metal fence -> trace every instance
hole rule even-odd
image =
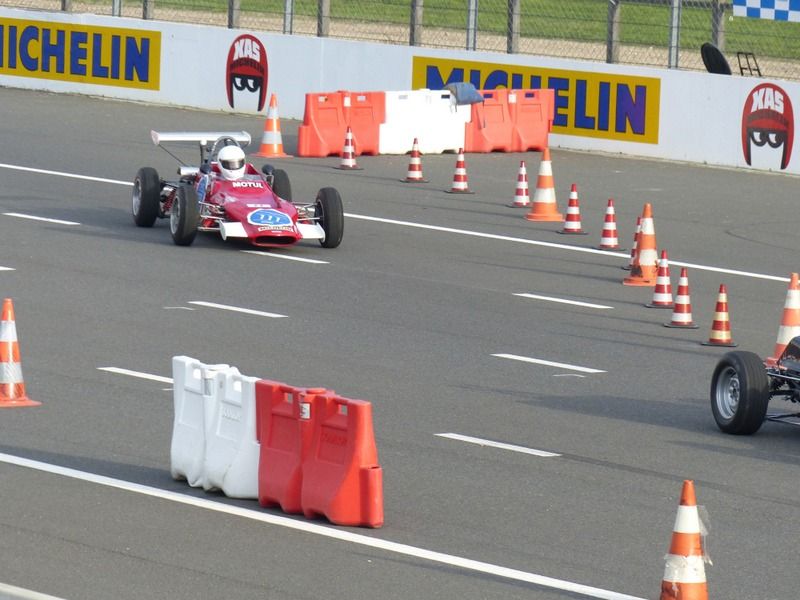
[[[731,0],[720,0],[95,0],[5,0],[6,6],[57,11],[87,12],[168,21],[178,21],[299,35],[325,36],[395,44],[541,55],[585,60],[698,70],[705,70],[699,50],[702,44],[709,41],[722,50],[735,74],[750,74],[741,54],[753,54],[763,76],[800,80],[800,24],[732,16]]]

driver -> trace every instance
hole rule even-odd
[[[241,147],[234,145],[229,145],[224,147],[218,152],[217,159],[221,175],[227,180],[238,180],[245,174],[245,154]]]

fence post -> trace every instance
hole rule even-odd
[[[724,15],[726,7],[724,1],[720,3],[720,0],[713,0],[711,14],[712,21],[711,26],[712,42],[719,50],[724,50],[725,42],[725,26]]]
[[[507,52],[510,54],[519,52],[520,26],[520,6],[521,0],[508,0],[507,29]]]
[[[330,21],[330,0],[318,0],[318,12],[317,33],[318,37],[329,37]]]
[[[65,12],[71,12],[72,10],[72,0],[62,0],[61,3],[61,10]]]
[[[419,46],[422,42],[422,6],[426,0],[411,0],[411,23],[409,24],[408,39],[408,46]]]
[[[151,21],[153,18],[153,4],[155,4],[155,0],[142,0],[142,18],[147,21]]]
[[[122,15],[122,0],[112,0],[112,16],[119,17]]]
[[[227,25],[229,29],[235,29],[239,27],[240,14],[240,10],[241,0],[228,0],[228,25]]]
[[[607,44],[606,62],[611,64],[619,62],[619,44],[620,22],[621,0],[608,0],[607,35],[606,45]]]
[[[679,64],[680,25],[681,21],[681,16],[682,0],[671,0],[671,8],[670,12],[671,16],[669,32],[669,44],[668,67],[672,69],[677,69]]]
[[[478,0],[468,0],[467,17],[467,29],[466,50],[476,50],[477,44],[477,27],[478,5]]]
[[[294,1],[295,0],[285,0],[284,5],[283,30],[283,34],[292,34],[293,32]]]

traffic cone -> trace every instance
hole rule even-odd
[[[26,395],[25,387],[22,375],[19,349],[15,321],[14,311],[12,299],[6,298],[3,303],[0,324],[0,372],[0,408],[22,407],[29,406],[39,406],[40,402],[29,399]]]
[[[577,189],[577,185],[573,183],[570,191],[567,211],[566,216],[561,234],[568,234],[587,235],[587,232],[583,231],[581,222],[580,213],[579,201]]]
[[[641,215],[637,219],[629,261],[627,265],[621,267],[622,269],[627,270],[631,270],[636,257],[639,236],[641,231]]]
[[[418,139],[414,138],[410,155],[410,159],[407,172],[407,177],[400,181],[412,183],[426,183],[429,181],[423,177],[423,174],[421,160],[421,155],[419,149]]]
[[[662,250],[661,257],[658,266],[656,282],[652,301],[644,306],[652,308],[674,308],[674,303],[672,294],[670,273],[667,252],[666,250]]]
[[[645,203],[641,221],[641,227],[636,246],[636,250],[629,276],[623,280],[623,285],[634,286],[654,286],[657,275],[657,250],[651,203]]]
[[[682,267],[680,274],[677,293],[675,298],[672,316],[670,322],[664,324],[665,327],[678,328],[686,328],[697,329],[698,327],[693,321],[692,314],[688,278],[688,271],[686,267]]]
[[[563,215],[559,214],[557,209],[552,166],[549,148],[545,147],[540,164],[534,196],[530,212],[526,215],[526,219],[532,221],[559,222],[563,220]]]
[[[260,148],[255,156],[271,158],[286,157],[291,157],[284,152],[277,106],[277,99],[274,92],[271,97]]]
[[[605,215],[603,229],[601,235],[601,240],[598,249],[619,249],[619,242],[617,232],[616,220],[613,199],[609,198]]]
[[[475,192],[469,191],[468,183],[468,179],[467,175],[463,149],[459,149],[452,182],[451,189],[445,192],[450,193],[471,194]]]
[[[531,202],[529,194],[529,186],[525,161],[520,161],[520,165],[517,178],[517,184],[513,204],[514,207],[531,207]]]
[[[669,551],[665,558],[665,569],[661,587],[660,600],[708,600],[707,584],[704,563],[709,561],[705,552],[693,480],[684,480],[679,506],[672,535]]]
[[[363,170],[357,164],[355,156],[355,150],[352,131],[349,125],[346,130],[345,140],[344,143],[339,166],[334,168],[345,170]]]
[[[719,290],[718,299],[716,304],[715,315],[711,330],[710,336],[708,342],[702,342],[703,345],[708,345],[732,347],[738,346],[733,342],[730,327],[730,323],[727,300],[727,289],[725,285],[721,284]]]
[[[798,273],[792,273],[787,292],[781,323],[778,333],[775,347],[772,356],[767,358],[765,362],[768,364],[774,365],[782,355],[787,345],[795,336],[800,335],[800,284]]]

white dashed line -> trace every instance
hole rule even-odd
[[[459,441],[506,450],[542,457],[557,457],[562,455],[556,453],[500,442],[454,433],[437,433],[436,436]]]
[[[96,369],[111,373],[129,376],[158,382],[173,384],[173,379],[169,377],[165,377],[142,372],[135,371],[127,369],[114,367],[99,367]]]
[[[242,250],[243,253],[283,259],[314,264],[330,264],[329,262],[320,260],[280,254],[262,251],[246,250]]]
[[[510,354],[491,354],[495,357],[508,359],[518,361],[549,366],[593,374],[604,373],[607,371],[596,369],[563,363],[528,357]]]
[[[80,222],[75,222],[63,220],[48,218],[25,214],[19,213],[9,212],[7,213],[3,213],[3,215],[8,216],[32,220],[41,221],[58,224],[69,225],[80,225]]]
[[[251,309],[238,307],[202,301],[190,301],[189,304],[211,308],[243,313],[271,318],[288,318],[288,315],[267,312]]]
[[[547,301],[592,308],[603,309],[613,309],[613,307],[605,305],[584,302],[564,299],[527,293],[515,293],[514,296]]]

